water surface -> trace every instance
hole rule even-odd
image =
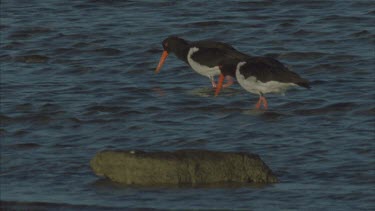
[[[343,1],[339,0],[303,2],[290,0],[272,1],[220,1],[216,2],[184,1],[108,1],[99,0],[71,1],[17,1],[1,2],[1,43],[0,47],[1,75],[1,157],[0,192],[4,206],[34,207],[96,210],[123,208],[186,209],[303,210],[373,210],[375,175],[374,143],[375,131],[374,4],[370,1]],[[226,151],[242,151],[259,154],[278,176],[281,182],[273,185],[257,187],[225,187],[143,188],[119,186],[96,177],[89,167],[89,160],[99,151],[105,149],[175,150],[182,149],[204,149]],[[245,91],[237,84],[222,92],[219,97],[214,97],[209,80],[195,73],[186,64],[170,55],[158,76],[153,73],[162,51],[161,41],[172,34],[191,40],[210,39],[226,42],[251,55],[267,55],[277,58],[303,77],[311,80],[312,90],[292,89],[285,96],[267,95],[270,109],[265,112],[253,110],[258,97]]]

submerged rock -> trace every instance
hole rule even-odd
[[[171,185],[229,183],[233,182],[240,183],[274,183],[278,181],[276,177],[267,165],[262,161],[258,155],[240,152],[220,152],[201,150],[181,150],[172,152],[154,152],[132,151],[103,151],[96,154],[90,163],[92,169],[97,175],[106,177],[113,181],[130,185],[156,185],[167,184]]]
[[[48,61],[49,59],[49,57],[41,55],[27,55],[23,56],[18,56],[14,59],[19,62],[30,63],[44,63]]]

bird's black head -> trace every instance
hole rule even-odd
[[[172,52],[176,53],[179,50],[185,48],[188,44],[189,43],[185,40],[179,37],[175,36],[171,36],[167,38],[162,42],[163,49],[169,53]]]
[[[189,47],[188,48],[189,45],[187,41],[181,38],[175,36],[171,36],[163,40],[162,44],[163,48],[163,52],[158,65],[154,73],[158,73],[160,70],[169,54],[172,52],[180,59],[186,62],[187,62],[187,54]]]

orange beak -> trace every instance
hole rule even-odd
[[[155,73],[159,73],[161,68],[163,65],[168,55],[168,52],[165,50],[164,50],[161,57],[159,61],[159,63],[155,71]]]
[[[217,86],[216,87],[215,93],[215,97],[218,96],[219,93],[222,88],[224,79],[225,78],[223,74],[220,74],[220,75]]]

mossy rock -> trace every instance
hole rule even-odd
[[[221,152],[202,150],[180,150],[171,152],[154,152],[132,151],[103,151],[96,154],[90,163],[93,170],[98,176],[104,176],[115,182],[131,185],[143,185],[147,186],[160,185],[205,184],[236,183],[242,183],[246,184],[253,183],[274,183],[278,181],[277,177],[273,174],[269,167],[262,161],[258,155],[241,152]]]

